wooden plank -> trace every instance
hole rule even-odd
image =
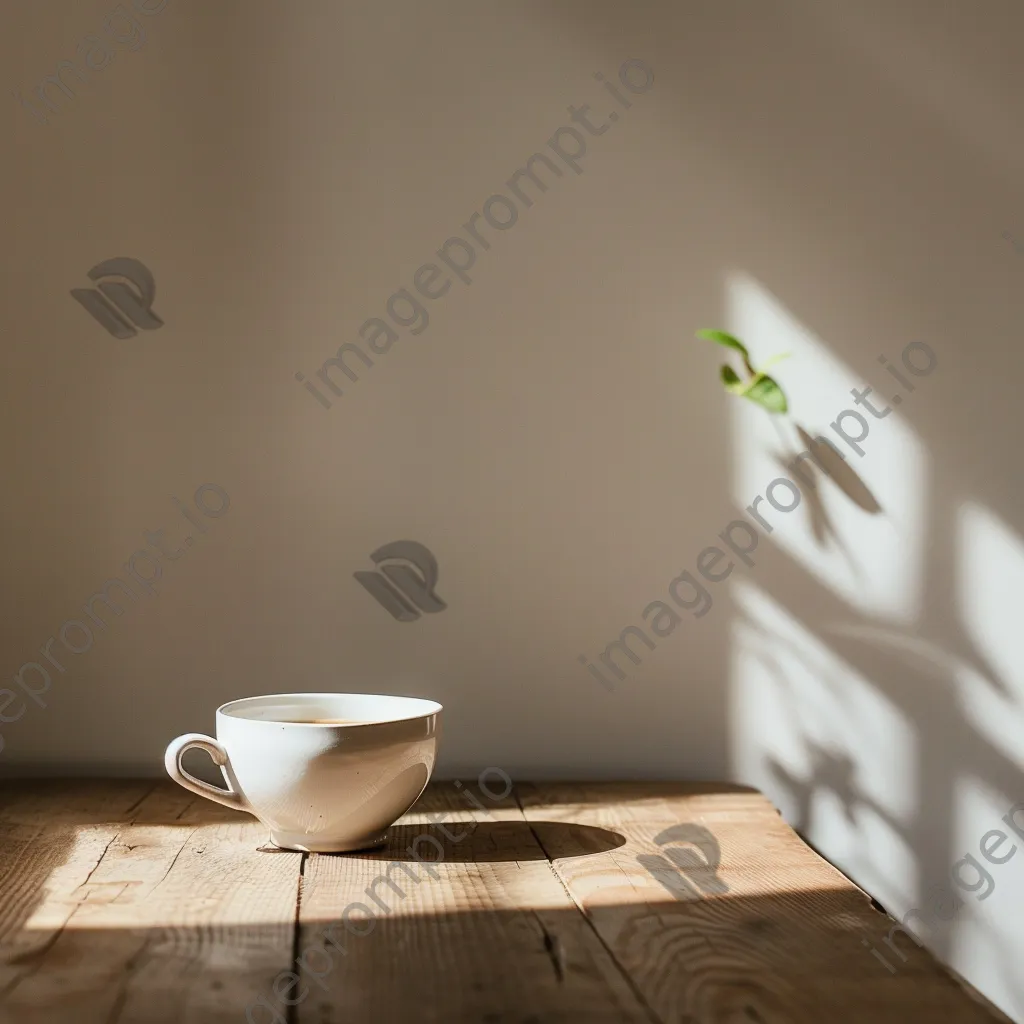
[[[297,1000],[298,1022],[332,1024],[415,1020],[424,1024],[498,1024],[502,1022],[652,1022],[652,1017],[567,894],[513,798],[495,802],[477,791],[476,798],[487,810],[476,810],[451,783],[434,786],[396,829],[388,846],[378,852],[340,857],[310,855],[305,864],[298,979],[284,996]],[[595,829],[585,836],[590,847],[602,847],[603,835]],[[438,859],[437,864],[421,865],[408,853],[410,846],[425,860]],[[388,886],[384,872],[389,872],[399,891]],[[432,824],[430,814],[443,816]]]
[[[962,990],[934,959],[918,951],[892,975],[861,942],[877,942],[880,916],[864,893],[802,842],[763,795],[739,787],[622,783],[517,785],[523,809],[565,886],[660,1021],[818,1024],[822,1021],[901,1024],[908,1020],[977,1024],[1007,1020],[999,1011]],[[566,842],[567,825],[605,828],[622,836],[622,846],[581,858]],[[706,865],[717,853],[721,863],[713,870]]]
[[[29,782],[6,780],[0,790],[0,1008],[4,994],[30,972],[32,958],[55,940],[78,905],[74,892],[86,881],[131,810],[155,787],[152,781],[97,785],[54,781]]]
[[[266,830],[253,819],[198,799],[168,782],[14,783],[0,793],[0,1019],[5,1024],[222,1022],[282,1024],[415,1020],[448,1024],[533,1024],[576,1021],[711,1024],[932,1020],[968,1024],[1007,1019],[966,994],[932,958],[917,950],[890,975],[861,942],[878,940],[880,919],[865,894],[803,844],[762,795],[739,787],[671,784],[525,785],[501,801],[448,783],[433,786],[381,851],[338,857],[265,851]]]
[[[258,852],[267,838],[265,828],[250,817],[194,797],[168,781],[155,784],[111,782],[55,786],[23,783],[20,796],[0,803],[0,830],[22,837],[21,852],[0,846],[0,906],[8,907],[12,895],[17,910],[3,914],[0,957],[6,964],[0,985],[0,1019],[21,1024],[47,1024],[73,1020],[78,1024],[162,1024],[166,1022],[243,1020],[246,1003],[287,964],[292,954],[301,854]]]

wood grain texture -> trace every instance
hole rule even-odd
[[[749,789],[709,784],[524,784],[497,800],[474,784],[437,783],[396,827],[386,848],[351,855],[310,855],[269,850],[265,828],[253,819],[194,797],[168,782],[19,782],[6,784],[0,796],[0,1016],[1,1024],[174,1024],[232,1021],[253,1024],[355,1024],[414,1020],[431,1024],[524,1024],[621,1021],[627,1024],[772,1024],[933,1021],[967,1024],[1007,1020],[951,978],[927,953],[901,938],[906,963],[882,944],[889,924],[864,893],[802,843],[763,796]],[[898,969],[891,974],[861,942],[880,947]]]
[[[773,1024],[818,1024],[822,1021],[891,1024],[913,1020],[977,1024],[1008,1019],[954,981],[933,958],[901,935],[898,940],[908,959],[904,964],[883,942],[892,922],[871,906],[870,897],[808,847],[760,793],[736,787],[666,784],[521,785],[517,790],[524,810],[564,884],[660,1021]],[[580,858],[560,846],[561,833],[550,822],[597,826],[620,833],[627,841],[617,849]],[[863,942],[885,952],[898,969],[892,974]]]
[[[27,1024],[73,1021],[115,1023],[240,1021],[245,1002],[289,961],[292,949],[301,854],[258,854],[267,834],[253,819],[192,796],[172,783],[15,783],[13,797],[0,801],[0,830],[21,835],[21,843],[0,846],[0,904],[6,908],[13,893],[16,911],[0,916],[0,1020]]]
[[[301,957],[311,969],[301,974],[309,989],[298,1019],[332,1024],[414,1020],[421,1022],[542,1022],[596,1021],[648,1022],[653,1019],[564,889],[514,800],[496,802],[473,790],[487,811],[478,811],[450,784],[437,785],[396,830],[386,849],[346,858],[310,855],[305,875],[313,884],[313,896],[302,903]],[[618,838],[595,829],[588,840],[601,848],[616,843]],[[380,880],[391,864],[390,874],[402,892],[397,892]],[[409,855],[410,847],[435,863],[420,865]],[[345,909],[359,906],[358,917]]]

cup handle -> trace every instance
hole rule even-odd
[[[166,751],[164,763],[168,775],[181,786],[194,793],[233,809],[253,813],[252,809],[240,791],[225,748],[219,741],[203,734],[184,734],[170,743]],[[193,748],[203,749],[221,770],[228,789],[213,786],[194,777],[182,768],[181,760],[185,752]]]

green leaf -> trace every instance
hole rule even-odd
[[[701,329],[696,332],[696,336],[702,339],[711,341],[715,343],[735,350],[740,352],[745,360],[749,358],[747,350],[743,343],[733,336],[727,333],[718,330],[710,329]]]
[[[762,370],[766,370],[770,367],[778,364],[791,356],[791,353],[786,352],[777,354],[769,358],[762,366]]]
[[[720,368],[720,373],[722,381],[727,390],[735,394],[742,394],[744,387],[745,386],[731,366],[724,364]]]
[[[788,403],[785,395],[778,383],[768,375],[759,374],[743,388],[743,395],[763,408],[770,413],[784,413],[788,411]]]

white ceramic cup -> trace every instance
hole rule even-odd
[[[216,738],[194,733],[178,737],[167,748],[164,765],[171,778],[190,791],[234,809],[250,812],[269,828],[271,843],[280,848],[310,852],[340,852],[377,846],[386,840],[388,828],[412,806],[427,785],[435,760],[442,706],[434,701],[409,697],[359,694],[304,693],[255,696],[227,703],[216,710]],[[211,786],[182,769],[182,755],[191,748],[204,749],[221,769],[227,789]],[[312,719],[342,719],[347,724],[317,724]]]

